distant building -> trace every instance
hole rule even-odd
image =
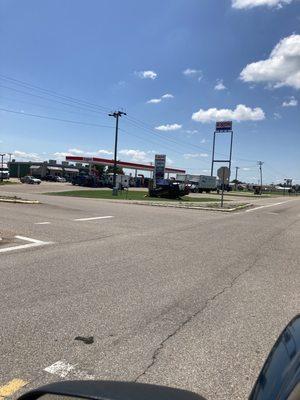
[[[29,175],[40,178],[44,178],[47,176],[61,176],[67,179],[71,179],[82,171],[86,172],[89,168],[83,167],[79,168],[65,161],[60,164],[55,161],[57,160],[51,160],[42,162],[20,161],[13,160],[8,163],[9,172],[11,177],[20,178],[24,176]]]

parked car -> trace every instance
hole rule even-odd
[[[56,176],[55,179],[56,182],[66,182],[66,179],[65,178],[60,176]]]
[[[41,182],[41,180],[32,176],[25,176],[21,178],[20,179],[21,183],[34,184],[40,184]]]
[[[56,176],[50,175],[45,175],[43,178],[43,180],[50,181],[56,181]]]

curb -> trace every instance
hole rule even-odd
[[[156,207],[154,206],[161,207],[178,208],[185,209],[202,210],[209,211],[226,212],[228,213],[249,208],[253,206],[253,204],[249,203],[239,206],[227,209],[217,208],[213,207],[191,206],[176,204],[153,203],[140,202],[130,202],[130,204],[143,205],[151,206]]]
[[[10,199],[0,198],[0,202],[12,203],[27,204],[40,204],[40,201],[36,200],[30,200],[14,199]]]

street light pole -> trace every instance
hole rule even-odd
[[[118,131],[119,117],[121,117],[123,115],[128,115],[124,112],[120,111],[116,111],[107,115],[114,117],[116,119],[115,138],[114,155],[114,159],[113,178],[113,194],[116,195],[117,195],[116,185],[116,181],[117,161],[117,155],[118,135]]]
[[[1,153],[3,154],[0,154],[1,158],[1,182],[3,182],[3,159],[5,155],[5,153]]]

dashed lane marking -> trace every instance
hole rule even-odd
[[[44,222],[39,222],[33,223],[36,225],[48,225],[52,223],[47,221],[46,221]]]
[[[0,386],[0,400],[7,398],[7,397],[12,395],[26,385],[27,385],[28,382],[25,381],[20,379],[13,379],[6,384],[2,386]]]
[[[106,219],[115,218],[112,216],[102,216],[98,217],[94,217],[82,218],[74,219],[74,221],[88,221],[93,220]]]
[[[0,249],[0,253],[8,252],[16,250],[26,249],[28,248],[37,247],[50,244],[54,243],[52,242],[47,242],[31,238],[20,236],[15,236],[16,239],[24,241],[29,242],[29,243],[23,245],[19,245],[8,247],[7,247]]]

